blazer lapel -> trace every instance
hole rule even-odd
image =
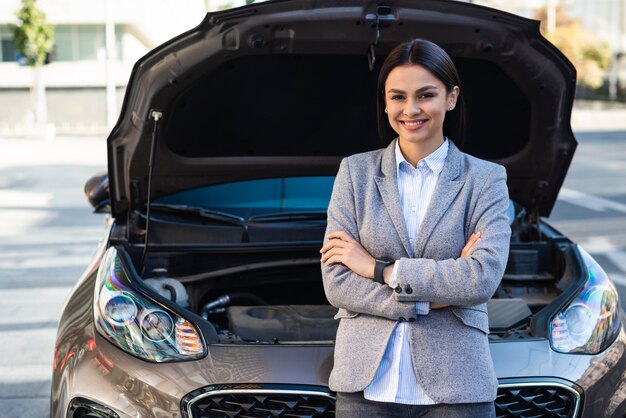
[[[414,256],[421,257],[423,253],[426,243],[436,226],[464,184],[464,180],[459,180],[461,165],[461,153],[451,141],[449,141],[449,151],[443,168],[430,201],[429,205],[419,229],[414,248]]]
[[[401,242],[406,252],[407,256],[411,254],[411,248],[402,210],[400,200],[397,181],[397,169],[395,159],[395,145],[396,139],[385,149],[382,155],[381,164],[381,175],[374,178],[387,211],[394,225]]]

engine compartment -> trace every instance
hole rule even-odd
[[[230,331],[244,341],[270,341],[278,343],[292,342],[305,342],[316,341],[325,342],[334,340],[338,323],[334,319],[337,310],[330,305],[267,305],[265,306],[232,306],[227,309],[227,317]]]
[[[298,247],[268,248],[250,247],[243,251],[228,250],[176,251],[154,251],[145,258],[147,282],[163,276],[180,283],[188,300],[185,308],[201,316],[215,328],[220,343],[309,344],[332,343],[338,323],[333,317],[337,310],[328,304],[323,290],[317,245],[302,245]],[[568,267],[568,263],[576,262],[566,257],[566,249],[572,244],[547,226],[542,231],[540,240],[531,240],[527,234],[513,234],[508,263],[500,286],[488,304],[490,331],[490,339],[497,340],[516,338],[543,338],[541,328],[532,320],[536,315],[550,309],[553,302],[577,280]],[[176,303],[167,289],[161,294]]]

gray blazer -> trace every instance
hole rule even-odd
[[[509,203],[505,169],[499,165],[478,159],[463,153],[451,143],[448,155],[420,229],[412,253],[401,208],[397,182],[394,141],[387,148],[345,158],[340,165],[328,210],[328,232],[343,230],[359,241],[370,254],[379,259],[398,260],[398,286],[394,289],[359,276],[340,263],[322,268],[323,284],[329,302],[339,309],[336,318],[340,321],[337,333],[333,367],[328,384],[333,391],[350,392],[361,391],[371,382],[383,355],[394,327],[400,320],[408,322],[413,367],[419,382],[434,401],[445,403],[493,402],[497,392],[497,384],[489,349],[486,303],[495,291],[502,277],[508,256],[510,229],[507,213]],[[426,315],[416,316],[415,301],[439,302],[453,306],[431,311]],[[474,231],[481,231],[481,238],[470,257],[459,258],[466,241]]]

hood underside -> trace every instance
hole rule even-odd
[[[132,208],[141,207],[147,200],[151,142],[156,139],[152,181],[152,198],[196,187],[242,179],[336,174],[341,157],[382,147],[376,124],[376,83],[378,71],[387,53],[398,43],[418,36],[435,42],[450,54],[459,70],[466,107],[467,127],[463,142],[451,137],[465,152],[506,166],[510,198],[545,217],[550,214],[577,145],[569,125],[576,75],[572,64],[540,34],[538,22],[472,4],[440,0],[372,2],[353,0],[288,0],[267,2],[207,15],[200,25],[150,52],[134,66],[119,120],[107,141],[113,215],[120,216]],[[376,20],[380,28],[373,66],[367,52],[376,39]],[[163,115],[157,123],[153,120],[155,110]]]

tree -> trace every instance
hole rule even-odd
[[[601,40],[593,33],[581,27],[580,22],[566,15],[562,7],[557,5],[556,14],[556,29],[548,34],[546,27],[547,15],[545,9],[538,10],[535,17],[541,21],[541,30],[545,37],[564,53],[576,68],[577,72],[577,82],[584,86],[596,89],[603,85],[606,71],[610,65],[611,55],[611,48],[609,44]]]
[[[18,20],[18,25],[11,25],[13,40],[20,55],[20,62],[33,68],[33,84],[31,92],[35,125],[40,128],[44,127],[47,122],[47,114],[45,96],[45,87],[41,79],[41,67],[45,64],[54,44],[54,27],[47,23],[45,13],[38,8],[35,0],[22,0],[22,6],[16,13]]]

